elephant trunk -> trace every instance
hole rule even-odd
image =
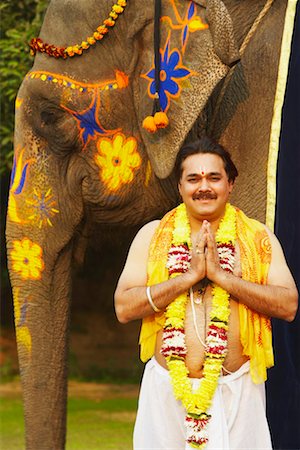
[[[16,276],[16,268],[15,255],[16,241],[9,241],[8,246],[11,279],[13,287],[16,331],[20,369],[23,390],[26,436],[26,449],[31,450],[59,450],[65,448],[66,426],[67,373],[68,334],[71,287],[71,273],[72,245],[70,244],[61,251],[52,262],[48,261],[43,272],[43,278],[46,282],[37,282],[33,280],[27,280],[26,286]],[[30,251],[28,256],[30,260]]]

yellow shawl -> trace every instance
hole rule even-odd
[[[274,365],[271,327],[270,318],[253,311],[241,303],[239,305],[240,337],[243,348],[243,353],[250,358],[250,370],[252,378],[255,383],[261,383],[267,379],[267,373],[266,369]],[[246,216],[243,212],[236,208],[237,214],[237,237],[241,255],[242,279],[261,284],[266,284],[271,257],[271,244],[267,233],[263,225],[259,222]],[[175,208],[163,217],[151,241],[148,260],[148,285],[158,284],[168,279],[168,272],[166,266],[168,251],[171,245],[174,222]],[[157,332],[163,328],[165,319],[163,311],[144,318],[141,329],[139,342],[141,347],[141,359],[144,363],[154,355]]]

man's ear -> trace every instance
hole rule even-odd
[[[181,184],[179,180],[178,185],[178,190],[181,197],[182,197],[181,190]]]
[[[229,181],[229,193],[231,194],[233,190],[234,186],[234,181],[230,180],[232,181]]]

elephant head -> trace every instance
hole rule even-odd
[[[56,58],[37,52],[32,70],[25,76],[16,101],[15,155],[11,179],[7,227],[7,241],[10,275],[13,288],[18,349],[24,396],[27,448],[63,449],[65,440],[66,391],[67,370],[66,365],[72,262],[82,234],[90,222],[109,223],[141,224],[159,215],[177,203],[178,197],[172,174],[174,160],[179,149],[200,116],[209,121],[218,90],[217,86],[239,57],[230,16],[234,17],[235,38],[240,42],[263,2],[259,1],[253,8],[232,0],[164,1],[160,22],[160,87],[158,92],[161,110],[169,116],[169,126],[152,135],[142,127],[143,119],[151,113],[153,102],[157,96],[154,80],[154,55],[153,50],[154,14],[152,2],[118,0],[114,10],[106,1],[51,0],[37,45],[51,53],[54,47],[42,46],[47,42],[66,49],[67,58]],[[231,86],[233,102],[227,94],[216,118],[212,134],[230,142],[228,131],[238,107],[250,96],[243,67]],[[104,25],[98,21],[106,19],[105,36],[98,36]],[[278,55],[278,45],[274,54]]]

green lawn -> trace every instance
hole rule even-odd
[[[107,450],[111,449],[120,450],[130,450],[132,447],[132,434],[137,404],[136,398],[127,398],[123,395],[119,398],[107,398],[99,400],[71,397],[68,403],[67,442],[66,450]],[[4,450],[24,450],[24,440],[23,410],[21,398],[12,398],[2,397],[0,400],[0,448]]]

